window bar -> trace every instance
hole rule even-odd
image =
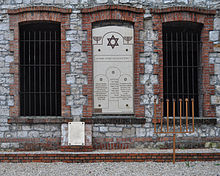
[[[177,101],[177,106],[176,104],[177,108],[177,114],[176,112],[177,116],[179,112],[179,105],[178,107],[179,100],[178,102],[179,98],[179,74],[178,59],[178,34],[176,31],[176,58],[177,64],[176,62],[177,68],[176,66],[177,73],[176,71],[177,81],[177,94],[176,101],[177,99],[176,103]]]
[[[188,97],[187,98],[189,99],[189,83],[190,85],[189,80],[189,72],[188,74],[189,70],[189,67],[188,69],[189,63],[189,39],[188,41],[189,37],[188,38],[189,33],[187,31],[186,34],[186,42],[187,40],[186,45],[187,60],[187,69],[186,67],[187,71],[186,69],[187,74],[186,72],[187,76],[187,95]]]
[[[199,40],[199,33],[196,34],[196,38],[197,52],[197,61],[196,59],[197,63],[197,66],[201,65],[200,64],[200,48],[199,43],[200,45]],[[197,70],[197,76],[199,76],[200,72],[199,74],[200,70],[200,66]],[[193,102],[195,103],[194,105],[195,107],[196,103],[199,103],[199,96],[197,95],[198,96],[197,101]],[[198,111],[198,115],[199,117],[199,113]]]
[[[39,114],[41,117],[41,66],[42,68],[41,63],[41,31],[39,31],[39,107],[40,105],[39,110]]]
[[[28,90],[29,94],[28,92],[29,99],[29,103],[28,101],[29,106],[29,110],[28,114],[31,115],[31,98],[30,94],[31,86],[31,70],[30,69],[31,69],[30,65],[31,57],[30,59],[31,55],[31,48],[30,50],[31,42],[30,40],[31,38],[30,35],[31,37],[31,32],[29,31],[29,77],[28,75],[29,79],[29,92]]]
[[[58,106],[57,99],[57,93],[56,89],[57,91],[56,79],[55,77],[55,87],[54,86],[55,90],[54,88],[55,94],[55,113],[57,116],[57,110]],[[56,48],[57,50],[56,45],[57,41],[56,40],[56,30],[55,33],[55,39],[54,37],[55,43],[55,58],[54,56],[55,62],[54,60],[55,66],[55,76],[57,75],[56,71],[57,65],[57,63],[56,58],[57,60],[56,55]]]
[[[195,90],[194,85],[194,74],[195,68],[193,67],[194,65],[193,61],[194,63],[194,55],[193,57],[194,53],[194,48],[193,50],[194,45],[193,47],[194,43],[193,40],[194,42],[193,37],[193,33],[191,33],[192,47],[192,69],[191,67],[192,71],[192,89],[193,93],[191,94],[193,94],[191,98],[193,97],[194,100],[194,91],[195,93],[194,88]]]
[[[168,73],[169,75],[169,70],[168,69],[170,68],[167,67],[168,65],[168,54],[169,54],[167,50],[168,50],[168,45],[167,47],[168,43],[168,33],[166,33],[166,37],[165,44],[166,48],[165,49],[166,57],[166,73],[167,85],[167,89],[165,93],[166,93],[166,99],[169,99],[168,94],[169,86],[168,88],[169,82],[169,78]],[[169,112],[169,109],[168,110]]]
[[[174,76],[174,70],[173,69],[174,63],[173,58],[174,60],[173,55],[173,34],[171,31],[171,67],[172,73],[171,71],[172,76],[171,80],[172,78],[172,101],[174,98],[174,94],[173,96],[174,88],[174,84],[173,80]],[[173,110],[174,112],[174,109]]]
[[[50,88],[49,92],[50,102],[50,116],[52,113],[52,99],[51,95],[52,97],[51,84],[52,84],[51,81],[52,78],[51,73],[51,68],[52,70],[51,66],[52,68],[51,64],[52,66],[51,61],[51,56],[52,58],[51,54],[52,56],[52,51],[51,47],[52,43],[51,36],[52,35],[50,30],[50,43],[49,41],[50,49],[50,67],[49,65],[50,73],[50,77],[49,75],[50,83]]]
[[[33,75],[34,73],[33,77],[34,75],[34,82],[33,80],[34,84],[33,82],[34,86],[34,94],[33,92],[34,98],[34,115],[36,115],[36,103],[37,105],[36,100],[36,72],[35,74],[36,70],[36,31],[34,31],[34,70]]]
[[[181,32],[181,48],[182,52],[181,57],[182,55],[182,92],[183,96],[182,97],[183,101],[185,100],[184,93],[184,49],[183,36],[183,32]],[[184,116],[185,109],[184,104],[183,102],[183,116]]]
[[[24,78],[23,76],[24,81],[23,79],[24,85],[23,89],[21,93],[22,93],[24,102],[23,103],[23,114],[21,115],[25,115],[26,113],[25,109],[26,109],[25,105],[26,106],[25,102],[26,104],[25,100],[26,96],[25,91],[26,91],[25,82],[25,74],[26,68],[24,67],[26,66],[21,66],[23,70]],[[25,59],[25,42],[26,44],[25,36],[25,30],[24,33],[24,38],[23,45],[24,49],[23,54],[23,61],[24,65],[26,64]]]
[[[46,50],[47,52],[46,43],[46,39],[47,41],[46,35],[46,31],[44,32],[45,36],[44,34],[45,41],[44,42],[45,47],[44,54],[44,64],[45,62],[44,68],[45,74],[44,72],[45,84],[45,117],[47,114],[47,100],[46,102],[47,98],[46,99],[47,96],[47,92],[46,87],[47,89],[46,82],[46,74],[47,76],[46,71],[47,73],[46,68],[47,65],[46,60]]]

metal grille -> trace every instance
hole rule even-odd
[[[61,115],[61,46],[60,39],[61,35],[60,30],[60,25],[56,23],[37,22],[39,23],[24,24],[20,24],[20,116],[57,116]]]
[[[175,99],[179,104],[179,99],[185,100],[187,98],[191,100],[193,98],[195,102],[195,116],[199,117],[199,91],[200,87],[199,83],[200,65],[200,37],[201,33],[202,25],[197,23],[183,22],[173,22],[169,23],[164,23],[163,26],[163,76],[164,98],[164,105],[167,99],[171,100]],[[180,111],[179,106],[177,103],[176,110],[176,115],[180,117]],[[170,104],[169,110],[171,117],[173,113],[172,104]],[[183,102],[183,107],[182,116],[185,116],[185,102]],[[192,110],[193,109],[189,108],[189,116],[192,116]],[[165,112],[167,112],[167,106],[164,106],[164,115],[166,115]]]

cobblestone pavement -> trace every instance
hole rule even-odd
[[[133,162],[129,163],[80,163],[75,164],[61,163],[21,163],[0,163],[0,176],[67,176],[71,175],[78,176],[135,176],[220,176],[220,161],[213,162],[185,162],[177,163],[174,165],[171,163],[163,163],[147,162],[137,163]]]

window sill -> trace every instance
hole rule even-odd
[[[19,117],[13,118],[9,118],[8,121],[9,124],[14,124],[12,123],[17,124],[58,124],[67,123],[72,121],[72,118],[66,118],[59,116],[35,116],[37,117],[32,116],[28,117],[21,116]]]
[[[94,117],[90,118],[81,118],[81,122],[82,121],[88,124],[144,124],[146,123],[146,119],[144,118],[137,118],[133,116],[135,115],[131,115],[129,114],[127,115],[120,115],[122,116],[118,115],[95,115]]]

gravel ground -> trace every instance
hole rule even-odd
[[[150,162],[134,163],[136,162],[128,163],[93,163],[82,163],[84,164],[79,163],[75,164],[63,163],[54,163],[50,164],[46,163],[0,163],[0,176],[67,176],[71,175],[78,176],[135,176],[220,176],[220,161],[214,162],[185,162],[177,163],[174,165],[171,163],[160,163]]]

